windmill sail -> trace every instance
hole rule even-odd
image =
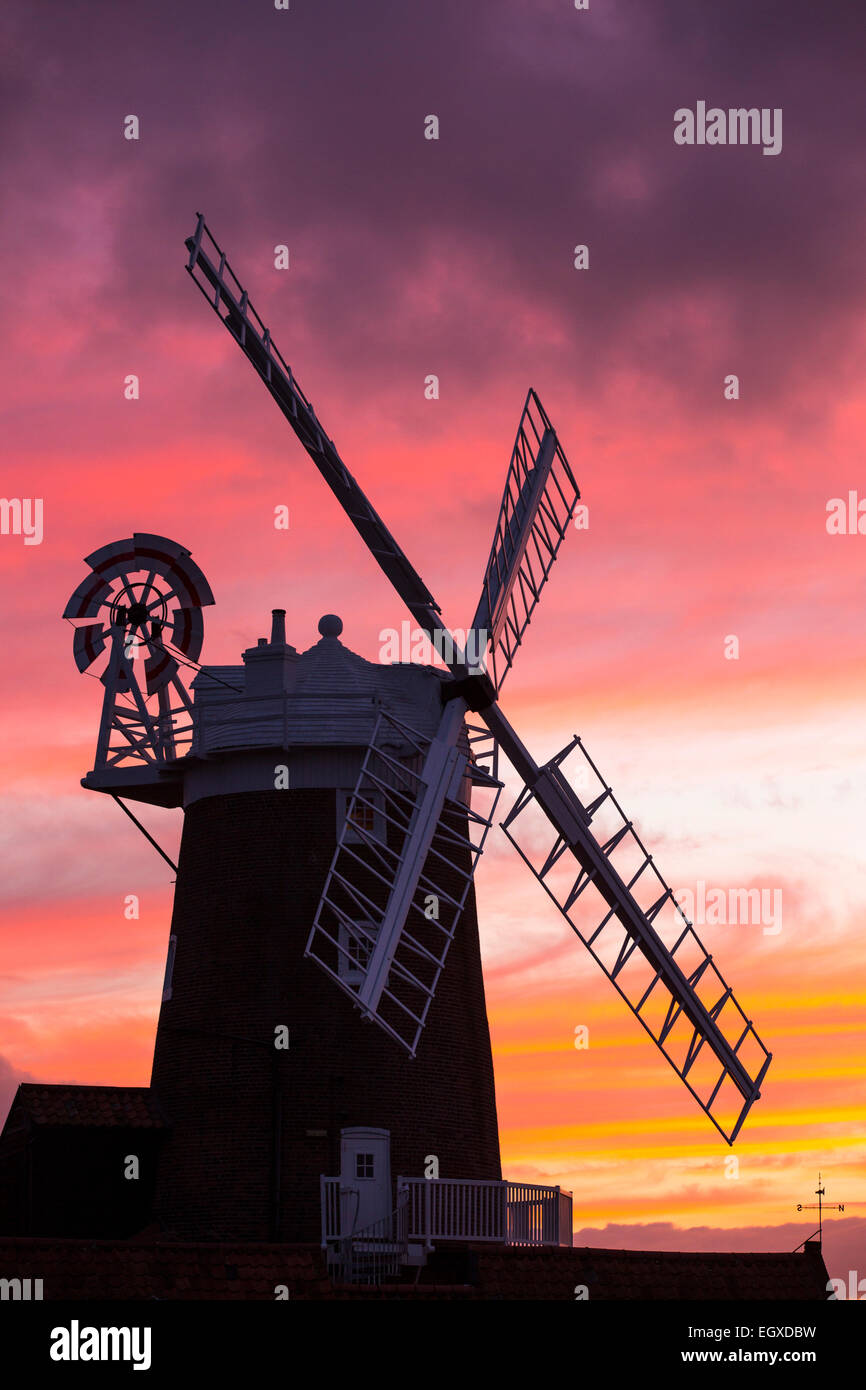
[[[229,265],[225,255],[208,230],[203,216],[199,213],[195,235],[185,241],[189,253],[188,272],[247,357],[361,537],[427,636],[443,627],[436,602],[340,458],[332,440],[328,438],[316,416],[313,405],[305,395]]]
[[[646,847],[577,737],[544,767],[535,786],[524,788],[502,825],[507,836],[603,971],[727,1142],[732,1144],[760,1090],[771,1056],[680,907]],[[578,799],[561,770],[564,760],[578,749],[598,784],[598,793],[586,806]],[[537,834],[519,841],[517,823],[526,821],[534,803],[544,811],[547,833],[540,850]],[[662,913],[673,923],[670,946],[660,936]],[[599,921],[598,897],[604,910]]]
[[[489,635],[493,683],[499,689],[512,664],[566,534],[581,493],[552,426],[536,393],[530,389],[520,420],[482,588],[482,594],[473,624],[474,631]]]
[[[463,701],[448,702],[437,735],[431,740],[387,714],[381,714],[351,801],[305,952],[318,963],[364,1012],[414,1056],[501,791],[499,781],[463,748]],[[489,804],[485,815],[469,804],[469,783],[486,790]]]

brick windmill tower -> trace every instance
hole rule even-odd
[[[459,1238],[570,1245],[570,1202],[557,1190],[501,1180],[493,1075],[472,879],[499,797],[498,756],[504,754],[523,786],[502,824],[506,836],[725,1140],[732,1144],[762,1084],[771,1057],[694,931],[638,834],[577,737],[545,765],[537,764],[499,707],[499,695],[574,514],[580,493],[549,419],[531,390],[521,418],[477,608],[463,644],[456,644],[435,601],[345,466],[200,216],[186,267],[272,395],[344,511],[445,665],[371,664],[344,646],[340,618],[322,617],[317,641],[301,652],[287,642],[284,610],[235,666],[201,667],[202,608],[213,601],[207,582],[184,548],[163,537],[141,534],[98,550],[67,608],[80,670],[103,661],[104,702],[95,765],[83,785],[126,801],[183,807],[185,821],[149,1101],[164,1136],[152,1163],[149,1217],[175,1239],[322,1242],[347,1273],[423,1257],[433,1242]],[[564,771],[570,757],[580,764],[581,800]]]
[[[399,770],[389,781],[401,794],[418,780],[414,739],[432,740],[440,717],[442,679],[429,670],[369,663],[342,644],[339,617],[323,617],[318,642],[302,654],[286,643],[284,613],[274,612],[271,635],[243,653],[244,666],[195,677],[195,732],[182,777],[185,815],[172,929],[172,956],[158,1027],[151,1087],[173,1120],[154,1205],[157,1218],[179,1233],[294,1241],[320,1238],[320,1175],[338,1172],[368,1179],[360,1224],[392,1211],[390,1173],[422,1173],[431,1154],[443,1173],[487,1181],[500,1178],[495,1096],[471,872],[459,861],[439,876],[439,898],[467,899],[445,976],[429,1017],[425,1047],[411,1057],[334,992],[326,976],[304,952],[338,838],[343,856],[364,856],[369,840],[396,848],[399,835],[387,819],[388,795],[371,786],[362,799],[352,795],[377,726],[391,733],[386,752]],[[362,976],[372,906],[356,917],[358,934],[338,932],[337,976],[351,991]],[[370,903],[383,902],[376,874],[365,868]],[[451,812],[458,835],[461,821],[459,799]]]

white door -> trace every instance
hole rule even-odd
[[[341,1130],[341,1206],[345,1223],[344,1236],[359,1231],[390,1215],[392,1210],[390,1159],[390,1131],[383,1129],[364,1127],[350,1127]]]

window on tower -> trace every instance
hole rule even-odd
[[[348,817],[352,824],[372,834],[375,833],[375,811],[373,807],[360,800],[356,800],[349,806]]]
[[[338,811],[338,834],[342,832],[345,825],[345,840],[351,843],[364,842],[364,837],[372,836],[381,840],[385,840],[385,820],[381,793],[373,791],[365,792],[361,798],[355,798],[353,792],[344,790],[338,793],[337,803]]]
[[[375,1176],[374,1171],[374,1155],[371,1153],[357,1153],[355,1156],[355,1178],[371,1179]]]
[[[361,969],[365,969],[369,961],[371,951],[371,947],[369,943],[365,941],[361,941],[354,937],[349,940],[348,947],[349,955],[354,965]]]
[[[364,920],[354,925],[352,929],[342,925],[339,930],[339,974],[348,984],[361,985],[375,942],[378,926],[374,921]]]

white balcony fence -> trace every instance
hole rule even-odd
[[[508,1182],[397,1177],[397,1194],[401,1241],[420,1242],[429,1247],[433,1242],[455,1240],[529,1246],[572,1246],[572,1194],[560,1188]],[[322,1246],[362,1235],[354,1230],[357,1196],[351,1188],[340,1189],[340,1179],[321,1177],[322,1206]]]

